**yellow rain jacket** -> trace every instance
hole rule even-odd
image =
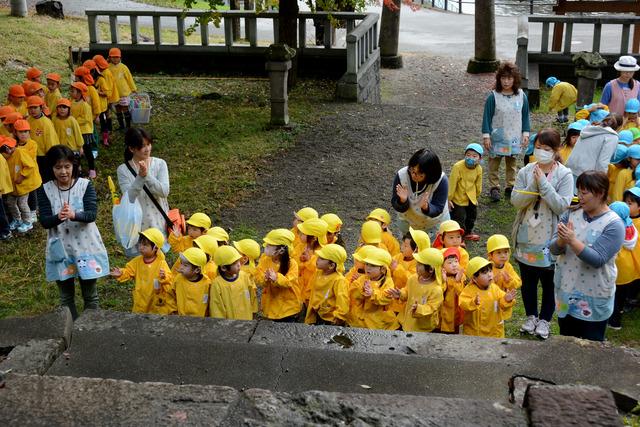
[[[272,258],[264,255],[260,258],[259,264],[256,269],[256,283],[263,288],[262,299],[262,312],[265,317],[269,319],[279,319],[291,316],[300,313],[301,307],[300,290],[298,286],[298,265],[294,259],[290,256],[289,269],[285,276],[279,273],[279,263],[274,262]],[[265,277],[265,272],[271,268],[277,275],[277,280],[273,283],[266,282]]]
[[[213,280],[210,290],[209,308],[210,317],[240,320],[253,320],[253,314],[258,311],[256,292],[256,286],[251,276],[242,271],[240,271],[236,279],[232,281],[225,279],[221,274]]]
[[[82,134],[93,134],[93,119],[91,107],[85,100],[81,100],[79,101],[72,101],[71,110],[71,114],[77,121],[80,128]]]
[[[52,117],[55,116],[56,112],[57,104],[58,100],[62,97],[59,88],[58,88],[53,92],[47,91],[44,98],[46,104],[51,113]]]
[[[9,131],[4,125],[0,125],[0,136],[3,136],[10,137],[15,139],[15,136],[11,133]]]
[[[370,280],[367,275],[362,275],[350,285],[349,291],[350,301],[350,307],[347,322],[349,326],[362,328],[377,329],[396,330],[399,325],[395,314],[391,309],[390,304],[392,299],[385,294],[387,290],[394,288],[393,279],[386,274],[381,280],[376,281]],[[370,297],[366,297],[363,293],[364,285],[368,280],[374,292]]]
[[[109,69],[113,76],[117,89],[117,91],[120,97],[125,97],[129,96],[133,92],[137,92],[137,89],[135,83],[128,67],[122,63],[116,64],[110,64]]]
[[[137,256],[127,263],[120,276],[116,280],[121,283],[133,279],[135,280],[135,286],[133,292],[133,303],[132,312],[137,313],[166,314],[167,307],[165,307],[167,300],[167,294],[171,292],[171,280],[172,276],[167,263],[163,255],[158,255],[153,262],[146,264],[142,256]],[[164,269],[165,273],[165,280],[160,280],[160,269]],[[157,293],[154,287],[154,283],[157,281],[161,287]]]
[[[613,197],[615,190],[615,184],[618,174],[626,168],[619,168],[612,164],[609,164],[607,173],[609,181],[608,203],[615,201]]]
[[[400,253],[400,245],[397,239],[388,231],[383,231],[382,236],[382,241],[391,255],[394,256]]]
[[[100,97],[97,90],[94,86],[87,85],[88,101],[91,107],[92,115],[94,121],[102,111],[101,110]]]
[[[493,283],[485,290],[481,290],[473,282],[464,288],[461,293],[459,299],[459,305],[464,311],[463,334],[468,335],[500,338],[504,338],[504,320],[510,318],[512,314],[512,308],[515,303],[515,299],[510,302],[505,301],[505,292]],[[480,305],[476,305],[474,299],[479,294]]]
[[[29,115],[28,113],[28,109],[27,105],[26,100],[22,102],[20,106],[15,106],[13,103],[9,102],[6,104],[4,105],[8,105],[13,106],[16,111],[17,112],[23,115],[23,117],[25,117]]]
[[[115,81],[114,77],[111,71],[112,70],[108,68],[102,71],[102,76],[106,81],[106,86],[108,89],[107,96],[107,100],[109,104],[116,103],[118,102],[120,98]]]
[[[472,169],[466,167],[464,159],[455,163],[452,168],[449,179],[449,188],[448,199],[453,203],[460,206],[467,206],[471,203],[478,206],[478,198],[482,192],[482,175],[483,171],[481,166],[479,165]]]
[[[187,249],[193,247],[193,239],[188,235],[177,236],[171,231],[168,236],[168,241],[171,248],[173,252],[178,253],[176,254],[183,252]]]
[[[16,148],[11,157],[7,161],[11,175],[14,190],[13,194],[17,196],[22,196],[37,189],[42,185],[42,181],[36,161],[31,156],[26,149]],[[19,176],[23,176],[25,178],[22,182],[18,184],[15,179]]]
[[[401,290],[401,300],[405,302],[405,311],[399,314],[399,319],[404,331],[411,332],[430,332],[439,327],[439,314],[443,301],[443,292],[442,285],[435,280],[426,284],[420,283],[416,273],[408,279],[406,287]],[[412,304],[417,303],[416,311],[412,311]]]
[[[317,257],[313,252],[307,261],[302,261],[300,258],[305,249],[306,245],[302,244],[294,248],[294,257],[298,265],[298,271],[299,277],[298,286],[301,291],[301,300],[304,304],[308,304],[311,292],[311,281],[317,269],[316,265]]]
[[[624,192],[628,189],[635,187],[635,181],[632,174],[633,172],[630,168],[625,168],[620,171],[617,176],[615,181],[613,190],[612,195],[612,201],[622,201]]]
[[[341,273],[337,272],[327,275],[320,271],[316,271],[311,281],[311,289],[310,298],[305,319],[305,323],[310,324],[315,324],[318,317],[327,322],[346,321],[349,308],[349,295],[347,281]]]
[[[461,245],[458,249],[460,253],[460,259],[459,261],[460,267],[462,271],[466,271],[469,261],[469,255],[465,248],[464,249]],[[442,249],[441,249],[443,253],[447,249],[443,247]]]
[[[9,166],[4,156],[0,155],[0,195],[11,194],[13,191],[13,187],[12,176],[9,169]]]
[[[186,279],[182,274],[178,273],[174,278],[173,285],[175,292],[177,304],[177,310],[179,315],[202,317],[206,316],[209,303],[209,291],[211,280],[203,274],[201,279],[196,282],[192,282]]]
[[[32,139],[30,139],[23,145],[22,146],[18,140],[17,147],[21,148],[27,151],[31,157],[35,160],[37,156],[38,146],[38,144]]]
[[[53,124],[50,119],[43,115],[39,118],[35,119],[29,115],[28,120],[31,128],[30,133],[31,138],[37,142],[37,156],[44,156],[51,147],[59,144],[58,138],[55,130]]]
[[[494,283],[501,289],[506,292],[511,289],[519,289],[522,285],[522,281],[521,279],[509,261],[507,261],[502,269],[497,268],[494,263],[493,270]],[[505,281],[502,275],[505,271],[510,277],[510,281]]]
[[[566,145],[564,145],[560,148],[559,153],[563,164],[566,164],[566,162],[573,149],[573,147]]]
[[[213,281],[217,276],[218,278],[218,266],[212,261],[214,260],[209,260],[211,261],[208,261],[204,268],[204,273],[213,283]],[[176,267],[177,269],[177,266],[173,266]]]
[[[571,84],[567,82],[560,82],[555,85],[551,91],[551,94],[548,102],[549,110],[557,112],[566,108],[576,103],[577,99],[577,89]]]
[[[67,118],[63,119],[56,116],[52,119],[56,133],[58,137],[59,143],[68,147],[73,151],[77,152],[80,151],[84,143],[79,125],[77,121],[73,116],[69,115]]]
[[[638,241],[632,250],[627,249],[623,245],[615,260],[617,271],[616,285],[626,285],[636,280],[640,279],[640,244]],[[637,230],[640,230],[640,218],[633,218],[632,221]]]
[[[444,282],[443,299],[443,303],[440,310],[440,331],[442,332],[457,333],[461,320],[462,322],[460,309],[458,304],[460,294],[464,288],[465,279],[464,274],[460,281],[456,281],[454,276],[453,278],[448,276]]]
[[[394,282],[395,288],[400,289],[404,288],[406,286],[408,278],[414,274],[416,274],[416,261],[413,257],[409,260],[405,260],[402,253],[399,253],[392,258],[397,263],[397,267],[392,272],[392,277]],[[404,301],[394,299],[391,305],[391,309],[396,313],[400,313],[404,311],[405,303]]]

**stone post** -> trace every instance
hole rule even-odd
[[[467,72],[472,74],[493,72],[499,67],[499,62],[496,58],[495,23],[495,19],[494,0],[475,0],[475,18],[474,57],[468,62]]]
[[[592,103],[597,81],[602,78],[602,73],[601,68],[607,66],[607,62],[598,52],[578,52],[571,57],[575,67],[575,74],[577,78],[577,92],[578,90],[576,105],[578,108]]]
[[[10,0],[10,14],[11,16],[20,17],[26,17],[27,15],[27,1],[25,0]]]
[[[292,64],[291,60],[296,54],[295,50],[290,48],[285,44],[272,44],[267,53],[267,58],[266,69],[269,73],[270,83],[271,118],[270,125],[274,127],[289,126],[287,83],[288,72],[291,68]]]
[[[381,67],[395,69],[402,68],[402,56],[398,54],[400,17],[401,7],[401,0],[392,0],[391,4],[387,6],[383,4],[380,28],[379,44],[381,59]]]

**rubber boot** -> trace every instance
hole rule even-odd
[[[127,129],[131,127],[131,114],[129,111],[125,111],[124,113],[124,117],[126,122],[126,127]]]
[[[108,131],[104,131],[103,133],[102,131],[102,139],[103,145],[107,147],[110,145],[109,140],[109,135]]]
[[[113,132],[113,121],[111,117],[110,117],[106,119],[107,125],[107,131],[111,132],[112,130]]]

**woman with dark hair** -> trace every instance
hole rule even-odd
[[[603,341],[608,319],[613,314],[615,287],[617,272],[615,259],[622,246],[625,235],[625,226],[620,217],[607,206],[607,199],[609,183],[606,173],[597,171],[586,171],[577,178],[576,186],[578,191],[579,205],[577,209],[567,211],[562,215],[550,247],[551,253],[557,256],[554,281],[556,306],[558,310],[558,321],[561,334],[590,340]]]
[[[168,169],[165,161],[159,158],[151,157],[153,140],[146,130],[139,128],[129,128],[125,135],[124,163],[117,168],[117,174],[120,188],[123,194],[127,193],[130,201],[138,200],[142,208],[143,215],[141,227],[142,230],[153,227],[161,230],[166,238],[166,222],[159,208],[166,213],[169,209],[167,198],[170,191]],[[127,251],[127,256],[134,256],[138,254],[135,246]],[[158,208],[144,189],[146,187],[160,207]]]
[[[108,256],[95,222],[97,214],[97,199],[95,190],[90,180],[78,177],[78,163],[74,153],[67,146],[55,145],[46,154],[46,161],[54,179],[46,183],[37,190],[37,194],[40,224],[49,231],[46,248],[46,281],[56,281],[59,287],[61,305],[69,307],[73,318],[77,318],[78,314],[75,302],[75,277],[79,278],[85,309],[98,309],[98,297],[96,279],[110,274]]]
[[[482,126],[482,134],[484,146],[489,152],[489,172],[490,198],[496,202],[501,199],[499,171],[502,157],[505,159],[506,175],[505,197],[509,198],[515,182],[517,168],[516,163],[517,157],[528,145],[530,126],[528,98],[520,88],[521,80],[520,72],[515,64],[508,62],[502,62],[496,73],[495,89],[490,93],[485,102]]]
[[[448,180],[442,169],[438,156],[432,151],[425,148],[414,153],[410,159],[408,165],[399,170],[394,179],[391,203],[398,215],[399,228],[402,234],[409,232],[409,227],[426,231],[435,228],[443,221],[449,219],[448,202]]]
[[[640,85],[638,81],[633,78],[636,71],[640,70],[640,66],[637,64],[637,60],[632,56],[621,56],[618,61],[613,66],[620,74],[618,78],[607,82],[603,90],[600,103],[608,106],[610,112],[617,113],[624,116],[626,102],[631,99],[636,99],[640,100]]]

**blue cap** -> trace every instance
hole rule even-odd
[[[572,123],[568,126],[568,130],[575,130],[580,131],[589,124],[589,121],[587,120],[580,120]]]
[[[605,110],[601,109],[599,109],[594,111],[590,113],[589,119],[591,123],[598,122],[598,123],[605,119],[609,114],[609,112]]]
[[[640,145],[633,145],[628,148],[627,157],[630,158],[636,159],[640,159]]]
[[[614,153],[612,157],[611,158],[610,163],[615,164],[617,164],[628,157],[628,147],[622,144],[618,144]]]
[[[633,133],[629,130],[624,130],[619,132],[618,137],[619,135],[618,142],[627,145],[631,145],[633,142]]]
[[[582,119],[577,121],[576,122],[576,123],[580,123],[585,127],[589,125],[590,125],[590,121],[586,119]]]
[[[556,84],[560,82],[560,80],[555,77],[552,76],[546,79],[546,85],[551,88],[555,86]]]
[[[482,146],[480,144],[476,143],[469,143],[465,149],[465,152],[469,150],[475,151],[476,152],[481,156],[483,156],[484,151]]]
[[[636,186],[626,190],[623,194],[623,196],[628,192],[634,195],[635,197],[640,198],[640,186],[638,185],[640,182],[636,182]]]
[[[630,217],[630,211],[629,207],[625,202],[617,201],[610,204],[609,208],[617,214],[623,221],[626,227],[632,225],[633,223]]]
[[[640,110],[640,101],[636,98],[630,98],[632,99],[627,100],[625,104],[625,112],[632,113],[638,113]]]

